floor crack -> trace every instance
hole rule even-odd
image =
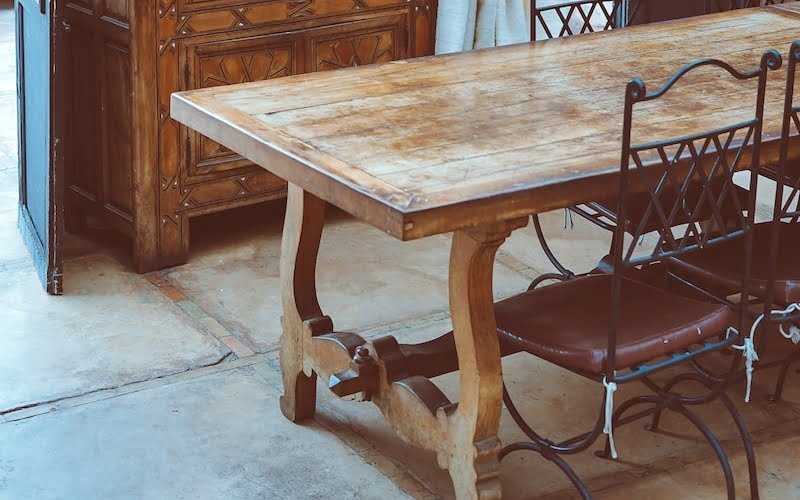
[[[178,372],[168,373],[149,378],[142,379],[95,389],[84,393],[64,396],[47,400],[31,403],[21,405],[4,410],[0,410],[0,416],[8,415],[20,411],[46,405],[50,405],[103,392],[116,390],[134,385],[170,377],[198,369],[212,367],[234,361],[239,358],[233,352],[229,351],[217,359],[209,363],[197,366],[191,366],[184,370]]]

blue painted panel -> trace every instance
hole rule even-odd
[[[21,65],[24,77],[23,86],[25,125],[24,135],[26,206],[32,220],[36,233],[45,247],[48,243],[49,210],[50,198],[49,190],[50,154],[50,28],[47,15],[41,15],[39,1],[21,0],[22,15],[18,20],[21,26],[23,47]]]
[[[54,216],[60,212],[55,205],[60,198],[53,192],[55,169],[53,148],[51,86],[54,80],[53,59],[51,0],[16,0],[18,95],[19,93],[20,197],[19,226],[43,283],[50,293],[60,293],[60,261],[55,243],[59,241],[57,221]]]

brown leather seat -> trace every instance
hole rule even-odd
[[[526,292],[498,303],[495,307],[499,335],[503,342],[509,342],[530,353],[567,368],[591,374],[603,374],[608,355],[607,350],[611,303],[611,289],[612,277],[608,275],[590,275]],[[719,335],[738,322],[734,310],[718,304],[696,301],[629,279],[623,279],[621,290],[622,309],[617,337],[616,369],[630,368],[666,354],[682,350],[705,339]]]
[[[745,245],[743,237],[717,245],[670,260],[677,272],[689,280],[703,285],[722,286],[731,290],[738,290],[742,279]],[[775,303],[783,305],[800,302],[800,223],[780,223],[780,242],[776,270]],[[757,224],[754,231],[754,243],[752,265],[751,294],[762,296],[766,293],[772,229],[772,223]]]

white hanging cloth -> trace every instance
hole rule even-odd
[[[436,53],[440,54],[473,50],[530,41],[530,0],[439,0],[436,36]]]

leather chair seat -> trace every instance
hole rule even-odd
[[[529,291],[497,303],[495,307],[499,335],[502,341],[554,363],[576,371],[598,375],[604,373],[608,352],[608,335],[611,310],[611,291],[612,277],[608,275],[590,275]],[[622,304],[616,351],[616,369],[633,367],[663,355],[681,351],[705,339],[720,335],[737,322],[737,316],[733,310],[723,305],[697,301],[670,293],[643,283],[623,278],[621,289]]]
[[[738,238],[670,260],[677,273],[687,278],[688,281],[703,285],[720,286],[738,291],[742,278],[745,247],[745,238]],[[780,243],[776,269],[775,302],[782,305],[800,302],[800,223],[780,223]],[[754,231],[754,243],[752,259],[752,276],[750,294],[762,296],[766,293],[772,229],[772,223],[757,224]]]

